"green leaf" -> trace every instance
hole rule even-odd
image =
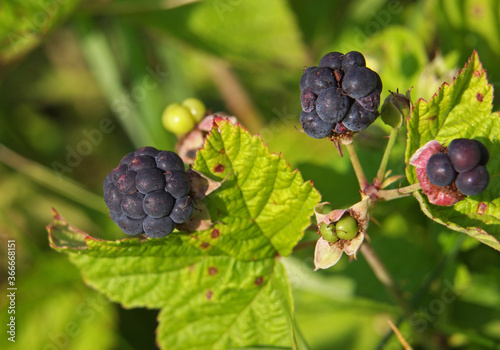
[[[310,223],[310,215],[321,198],[310,182],[304,183],[299,171],[292,171],[280,156],[271,154],[259,138],[251,135],[240,126],[233,126],[227,120],[217,119],[203,149],[198,151],[194,168],[209,177],[219,180],[225,179],[220,188],[205,198],[214,225],[211,229],[189,234],[177,231],[162,239],[131,238],[118,241],[98,240],[70,225],[55,212],[54,220],[48,227],[50,243],[54,249],[70,254],[70,259],[81,269],[84,281],[125,307],[161,308],[157,340],[161,347],[167,349],[217,349],[240,348],[252,346],[263,347],[296,348],[292,319],[293,303],[285,271],[275,255],[288,255]]]
[[[293,13],[286,1],[282,0],[229,1],[209,0],[188,6],[184,6],[167,11],[157,11],[145,14],[134,14],[132,19],[142,21],[145,25],[158,27],[198,48],[227,59],[241,65],[273,64],[296,68],[303,65],[306,60],[306,51],[301,39],[301,35]]]
[[[0,13],[0,65],[8,63],[24,55],[38,45],[47,33],[69,16],[79,2],[79,0],[60,1],[48,0],[15,0],[13,1],[3,2]]]
[[[226,120],[221,119],[206,140],[204,148],[197,153],[194,169],[216,180],[227,179],[215,196],[209,196],[206,201],[213,221],[217,222],[213,229],[198,233],[199,241],[216,246],[230,255],[240,259],[254,260],[273,256],[277,253],[287,256],[302,237],[303,231],[309,224],[313,208],[319,203],[320,197],[310,182],[304,182],[298,170],[293,171],[280,155],[271,154],[260,138],[251,136],[243,127],[234,127]],[[213,238],[215,232],[217,239]]]
[[[72,261],[81,269],[84,281],[106,295],[112,300],[129,307],[161,308],[157,341],[164,349],[224,349],[254,345],[294,347],[291,316],[293,305],[287,280],[282,265],[273,258],[269,258],[253,261],[239,261],[226,255],[216,248],[200,248],[197,239],[176,231],[164,239],[127,239],[120,241],[109,241],[97,240],[71,226],[59,216],[49,228],[50,236],[56,231],[69,231],[69,235],[81,235],[76,241],[85,241],[86,249],[80,250],[67,246],[53,246],[59,251],[69,253]]]
[[[436,94],[428,102],[421,99],[415,104],[413,115],[408,122],[408,139],[405,159],[407,163],[416,150],[431,140],[436,140],[442,144],[446,145],[455,138],[468,138],[480,140],[487,148],[491,155],[499,154],[500,146],[498,140],[500,133],[500,112],[492,113],[493,87],[488,83],[485,71],[475,51],[469,61],[451,84],[444,83]],[[500,251],[500,196],[500,183],[497,178],[500,171],[500,161],[498,157],[492,156],[486,167],[490,174],[490,182],[486,190],[480,195],[469,197],[450,207],[437,206],[430,204],[427,198],[419,192],[415,194],[423,211],[429,218],[454,230],[463,232]],[[410,183],[417,183],[415,168],[409,165],[406,170],[406,174]]]

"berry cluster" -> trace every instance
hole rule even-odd
[[[340,220],[335,223],[328,225],[324,222],[320,225],[320,232],[325,240],[332,243],[338,241],[339,239],[346,240],[350,240],[356,237],[359,229],[356,219],[349,215],[344,215]]]
[[[176,224],[185,223],[191,216],[194,209],[194,202],[188,194],[190,190],[190,185],[186,175],[182,159],[172,151],[160,151],[152,147],[143,147],[124,156],[117,167],[110,172],[105,179],[103,184],[104,200],[109,211],[111,219],[127,234],[132,235],[144,233],[151,238],[164,237],[172,232]]]
[[[378,116],[377,110],[380,104],[380,94],[382,90],[382,81],[377,73],[366,67],[365,57],[359,52],[353,51],[344,54],[337,52],[331,52],[322,57],[318,66],[308,67],[304,72],[300,81],[302,112],[300,116],[301,125],[306,134],[314,138],[326,138],[334,133],[343,134],[349,131],[358,132],[367,128]]]
[[[476,140],[460,138],[451,141],[445,153],[441,152],[433,154],[429,159],[426,166],[426,172],[430,182],[435,185],[441,187],[451,186],[454,182],[457,189],[464,195],[471,196],[479,194],[487,187],[489,180],[489,174],[485,166],[487,164],[489,157],[488,151],[482,143]]]

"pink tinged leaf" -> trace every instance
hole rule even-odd
[[[331,243],[327,241],[321,237],[317,242],[315,249],[315,255],[314,259],[315,267],[315,271],[319,269],[326,269],[336,264],[340,259],[342,255],[343,251],[342,245],[339,241],[335,243]]]
[[[327,225],[329,224],[338,221],[346,211],[345,209],[343,210],[334,210],[328,213],[324,214],[323,213],[323,209],[325,205],[329,205],[331,203],[327,202],[324,202],[317,205],[314,210],[315,216],[319,227],[324,221]]]
[[[427,163],[429,159],[433,154],[438,153],[442,146],[439,142],[435,140],[431,140],[417,150],[410,159],[410,164],[418,168],[425,168]]]
[[[180,139],[176,145],[176,150],[179,155],[185,164],[193,164],[194,160],[197,150],[203,146],[204,138],[204,134],[202,130],[194,129],[181,139]]]
[[[356,256],[355,255],[359,249],[364,239],[364,233],[360,232],[356,237],[349,241],[345,241],[344,247],[344,251],[347,255],[351,256],[352,255]]]
[[[227,114],[223,113],[218,113],[216,114],[212,114],[207,116],[201,120],[197,127],[200,130],[208,132],[213,128],[214,124],[214,122],[218,120],[223,119],[229,120],[230,124],[237,125],[238,121],[236,117],[232,116],[228,116]]]

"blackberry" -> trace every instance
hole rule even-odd
[[[345,54],[338,52],[331,52],[323,56],[317,66],[309,67],[305,70],[300,80],[301,100],[302,111],[300,118],[301,124],[305,133],[314,138],[324,138],[334,134],[339,135],[349,132],[358,132],[367,128],[379,115],[377,111],[380,105],[380,96],[383,86],[379,74],[366,67],[366,60],[360,52],[352,51]]]
[[[462,138],[458,138],[451,141],[445,153],[435,153],[427,161],[425,171],[430,182],[435,185],[441,187],[445,187],[454,183],[459,192],[466,196],[471,196],[479,194],[485,190],[489,182],[489,174],[485,166],[489,158],[489,152],[480,141]]]
[[[194,201],[189,195],[190,185],[184,170],[184,164],[181,158],[173,152],[167,151],[160,151],[152,147],[142,147],[122,158],[121,163],[107,175],[103,184],[104,200],[111,218],[125,234],[134,235],[143,233],[150,238],[164,237],[172,232],[176,224],[181,224],[189,220],[194,210]]]

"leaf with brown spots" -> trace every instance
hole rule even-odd
[[[54,220],[48,228],[53,247],[59,251],[68,253],[72,262],[80,268],[85,282],[113,300],[127,307],[160,308],[157,342],[162,349],[196,349],[205,350],[239,348],[257,345],[264,347],[295,348],[295,343],[292,324],[292,300],[285,271],[281,263],[274,258],[266,258],[253,261],[242,261],[229,256],[215,247],[194,237],[176,231],[165,238],[144,240],[135,238],[118,241],[107,241],[96,239],[72,226],[62,217],[54,211]],[[245,332],[245,337],[240,337],[241,332]]]
[[[447,146],[451,140],[458,138],[466,138],[475,139],[483,143],[492,155],[498,154],[500,150],[500,112],[492,113],[493,86],[488,83],[486,73],[481,64],[478,54],[474,51],[471,57],[463,69],[450,84],[444,83],[436,94],[428,101],[420,99],[416,102],[412,117],[408,120],[408,136],[406,153],[405,157],[407,164],[414,153],[422,146],[431,140],[435,140],[442,144]],[[454,230],[463,232],[500,251],[500,178],[496,175],[500,174],[500,158],[492,157],[486,166],[490,175],[490,182],[485,191],[478,195],[466,198],[449,207],[443,207],[430,204],[428,198],[420,192],[416,192],[415,196],[419,202],[422,210],[429,218]],[[406,170],[406,175],[410,183],[417,183],[415,167],[409,165]]]
[[[321,198],[311,182],[305,182],[298,170],[293,170],[281,156],[270,153],[260,138],[249,134],[247,130],[222,119],[216,119],[202,149],[198,151],[193,169],[189,174],[196,205],[193,218],[165,238],[153,239],[130,238],[113,242],[98,240],[70,225],[58,215],[49,227],[51,240],[57,250],[70,254],[72,260],[81,270],[85,281],[111,299],[129,307],[161,308],[157,333],[157,342],[161,348],[211,350],[253,347],[296,348],[292,319],[293,304],[286,274],[278,256],[288,255],[310,225],[314,208]]]

